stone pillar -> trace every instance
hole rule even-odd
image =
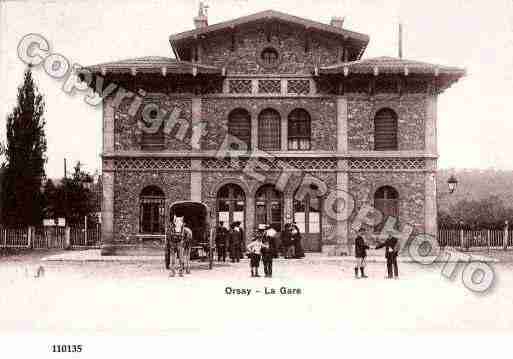
[[[245,240],[247,245],[251,239],[252,234],[255,229],[255,200],[253,196],[248,196],[246,197],[245,220],[245,225],[246,227],[244,228],[246,237]]]
[[[343,253],[349,254],[348,237],[348,224],[346,212],[337,206],[337,215],[335,227],[335,234],[332,239],[330,245],[323,245],[323,251],[329,255],[339,255]],[[347,124],[348,110],[347,99],[343,97],[337,97],[336,103],[337,107],[337,152],[341,155],[346,155],[348,151]],[[336,178],[337,194],[336,198],[340,201],[344,200],[347,202],[337,202],[340,204],[348,202],[347,194],[349,190],[348,161],[346,158],[339,158],[337,162],[337,167]]]
[[[337,151],[340,153],[346,153],[348,150],[348,139],[347,135],[348,121],[348,106],[347,99],[343,97],[338,97],[337,100]]]
[[[103,191],[102,196],[101,231],[101,254],[106,255],[113,254],[114,234],[114,177],[115,175],[112,160],[104,159],[102,167],[102,187]],[[111,99],[109,98],[105,101],[103,101],[103,155],[114,152],[114,108],[110,104]]]
[[[258,146],[258,113],[254,112],[251,117],[251,135],[250,133],[251,139],[251,146],[250,150],[254,151],[257,150]]]
[[[108,161],[107,159],[104,163],[104,167],[102,173],[102,190],[103,188],[102,200],[101,235],[101,239],[102,247],[101,254],[106,255],[113,254],[114,236],[114,228],[113,224],[114,220],[114,172],[105,168]]]
[[[286,118],[282,118],[281,123],[281,150],[283,151],[287,151],[288,149],[288,119]]]
[[[201,124],[202,105],[202,101],[201,97],[192,97],[192,107],[191,111],[192,115],[191,123],[193,130],[193,136],[191,136],[191,143],[192,151],[201,151],[201,142],[200,133],[197,132],[202,130],[199,125]],[[202,201],[202,176],[201,159],[191,159],[190,186],[190,197],[192,201]]]
[[[424,231],[425,233],[436,237],[438,233],[437,228],[437,217],[436,174],[436,160],[427,160],[426,163],[428,170],[425,175],[425,200],[424,204],[425,214],[425,221],[424,219],[425,226]]]
[[[349,213],[347,213],[347,209],[352,209],[350,203],[351,198],[348,198],[349,188],[349,175],[347,170],[348,160],[344,159],[339,159],[337,162],[337,173],[336,177],[337,183],[337,199],[339,200],[337,208],[336,229],[336,237],[335,235],[336,243],[335,254],[338,255],[344,253],[347,255],[351,254],[351,248],[349,238],[349,225],[348,221]],[[345,207],[341,207],[342,204]]]
[[[425,131],[425,150],[428,154],[433,155],[438,155],[437,140],[437,99],[436,95],[429,95],[426,100],[426,108]]]
[[[202,176],[201,159],[192,159],[191,162],[190,185],[190,195],[191,201],[202,201]]]
[[[107,98],[102,102],[103,106],[103,153],[112,153],[114,150],[114,108],[109,104],[112,100],[111,98]]]

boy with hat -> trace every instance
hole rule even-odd
[[[364,272],[364,269],[366,264],[365,259],[367,255],[366,250],[370,248],[365,242],[364,236],[366,231],[362,228],[358,229],[358,234],[355,240],[355,268],[354,266],[355,278],[357,279],[359,278],[358,273],[358,268],[361,274],[361,278],[367,278]]]

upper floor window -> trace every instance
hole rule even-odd
[[[142,105],[142,109],[138,115],[139,116],[139,120],[143,122],[142,128],[141,147],[142,150],[162,150],[165,146],[165,137],[163,127],[163,121],[157,122],[155,123],[161,125],[157,127],[152,121],[157,121],[158,114],[158,105],[153,105],[146,107],[147,103]]]
[[[270,67],[276,66],[278,64],[279,60],[279,54],[277,50],[271,47],[267,47],[262,50],[262,51],[260,55],[260,59],[263,66]]]
[[[303,109],[295,109],[289,114],[288,119],[288,150],[311,150],[311,121],[309,113]]]
[[[265,150],[281,150],[281,119],[280,115],[276,110],[272,109],[265,109],[259,114],[258,121],[258,149]]]
[[[242,148],[238,148],[240,142],[245,143],[247,147],[245,148],[250,151],[251,139],[251,117],[248,111],[244,109],[239,108],[234,110],[229,114],[228,121],[228,133],[232,136],[238,139],[238,141],[231,144],[231,150],[245,150]]]
[[[398,150],[397,131],[397,114],[392,110],[388,108],[385,108],[378,111],[375,116],[374,121],[374,146],[376,151],[393,150]]]

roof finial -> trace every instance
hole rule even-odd
[[[200,28],[208,26],[208,10],[209,6],[204,3],[204,1],[200,1],[199,6],[198,14],[194,19],[194,23],[196,28]]]

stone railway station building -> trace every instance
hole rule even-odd
[[[306,195],[302,200],[294,199],[303,175],[309,174],[323,181],[329,188],[345,191],[354,198],[356,210],[366,204],[377,207],[385,216],[394,215],[400,223],[414,226],[414,232],[437,234],[435,173],[437,169],[437,96],[466,73],[463,69],[389,57],[363,58],[370,37],[343,28],[343,19],[334,18],[329,25],[270,10],[209,26],[207,16],[201,11],[193,20],[197,28],[168,37],[175,57],[144,57],[90,66],[97,86],[99,75],[104,79],[103,87],[112,82],[136,95],[120,99],[119,90],[103,100],[103,179],[102,228],[103,254],[128,253],[133,249],[158,244],[162,240],[166,211],[171,203],[182,200],[204,201],[211,209],[213,223],[240,220],[248,234],[261,223],[270,224],[279,230],[294,219],[302,230],[306,250],[333,253],[346,252],[348,241],[355,236],[348,221],[340,221],[327,215],[322,205],[327,196]],[[170,112],[176,111],[187,126],[166,131],[162,127],[152,134],[141,128],[142,110],[131,116],[126,112],[137,96],[144,103],[154,103]],[[258,151],[263,155],[254,171],[265,176],[258,179],[243,172],[250,151]],[[238,144],[229,144],[230,148],[239,150],[240,157],[229,159],[218,156],[226,138],[238,138]],[[277,188],[276,182],[284,168],[294,173],[282,188]],[[201,137],[192,128],[204,128]],[[153,111],[149,116],[158,117],[158,111]]]

